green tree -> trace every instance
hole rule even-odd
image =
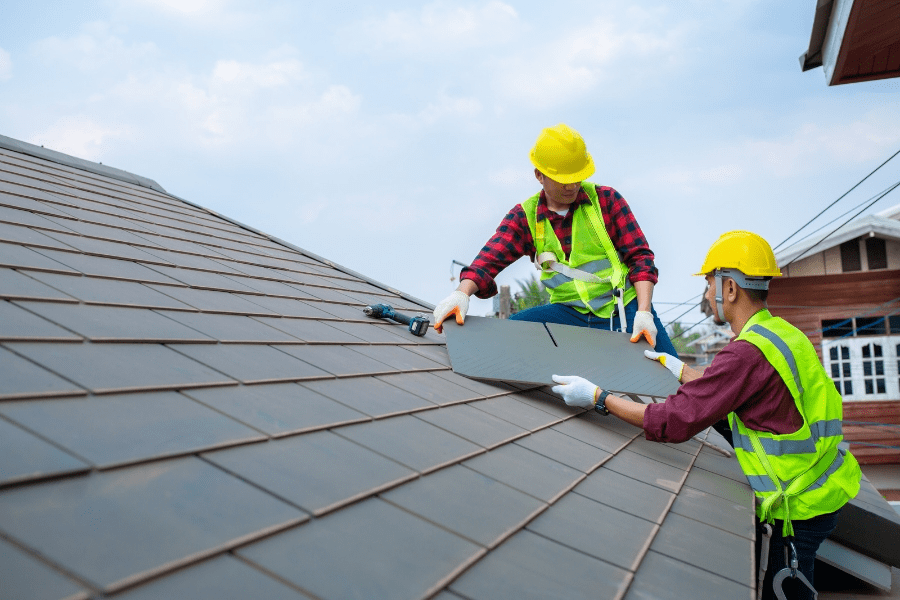
[[[701,333],[697,332],[684,335],[685,329],[680,322],[676,321],[669,326],[670,332],[670,337],[673,345],[679,354],[689,354],[696,353],[696,349],[687,345],[688,343],[701,337]]]
[[[520,287],[519,291],[515,293],[512,301],[513,307],[516,312],[522,311],[533,307],[545,305],[550,303],[550,297],[549,293],[546,289],[533,274],[528,280],[516,280]]]

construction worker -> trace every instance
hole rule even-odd
[[[551,304],[515,313],[513,320],[548,322],[620,331],[622,317],[634,343],[643,337],[660,352],[677,354],[651,303],[657,273],[654,257],[625,199],[611,187],[596,185],[585,180],[595,171],[594,163],[581,136],[567,125],[560,124],[543,130],[529,155],[542,190],[510,211],[471,265],[462,270],[458,289],[437,305],[434,311],[435,329],[441,333],[443,320],[454,314],[457,324],[463,325],[471,294],[487,299],[497,293],[495,275],[522,256],[530,255],[541,272],[541,282],[549,291]]]
[[[664,403],[643,405],[613,395],[578,376],[553,376],[558,385],[552,388],[571,406],[590,407],[642,427],[649,441],[682,443],[724,417],[728,417],[737,459],[757,497],[757,525],[772,532],[767,563],[760,563],[763,598],[774,598],[773,577],[784,580],[783,592],[787,598],[813,598],[813,569],[817,548],[835,527],[839,510],[859,492],[861,473],[855,457],[838,446],[842,439],[842,399],[823,367],[811,342],[801,331],[780,318],[772,316],[765,306],[770,278],[781,275],[769,244],[761,236],[745,231],[732,231],[721,236],[712,246],[700,271],[710,285],[706,295],[718,324],[729,323],[738,334],[717,356],[702,375],[673,356],[645,350],[646,357],[660,362],[683,383]],[[785,548],[791,561],[796,554],[799,569],[785,571]],[[758,534],[757,554],[768,537]]]

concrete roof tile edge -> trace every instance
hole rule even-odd
[[[169,195],[158,183],[151,179],[136,175],[126,171],[75,157],[53,150],[25,142],[19,141],[6,136],[0,135],[0,147],[11,151],[25,154],[89,172],[157,191]]]

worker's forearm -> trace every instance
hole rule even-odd
[[[652,299],[654,286],[655,284],[649,281],[638,281],[633,283],[636,292],[638,305],[637,310],[641,311],[650,312]]]
[[[605,405],[611,414],[631,424],[639,427],[643,427],[643,421],[646,405],[635,402],[611,395],[605,399]],[[602,390],[598,389],[595,396],[595,400]]]
[[[471,296],[479,290],[475,282],[470,279],[462,279],[456,290],[462,291],[469,296]]]

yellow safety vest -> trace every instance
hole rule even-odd
[[[537,210],[540,193],[529,198],[523,205],[535,247],[535,262],[542,271],[541,282],[549,290],[551,303],[571,306],[583,314],[592,313],[599,317],[608,318],[612,316],[617,302],[616,293],[622,293],[622,305],[627,304],[636,298],[636,293],[627,276],[628,272],[610,238],[603,221],[595,184],[586,181],[581,184],[592,204],[578,206],[573,214],[571,251],[567,259],[548,219],[537,221]]]
[[[842,439],[842,399],[820,362],[812,344],[802,332],[781,318],[775,317],[766,309],[755,314],[745,325],[737,339],[749,342],[758,348],[784,381],[803,420],[802,428],[792,434],[779,434],[750,430],[733,412],[729,416],[737,458],[760,503],[756,511],[761,520],[771,523],[776,518],[784,521],[783,535],[794,535],[790,520],[803,520],[838,510],[859,492],[861,472],[858,462],[851,453],[838,447]]]

